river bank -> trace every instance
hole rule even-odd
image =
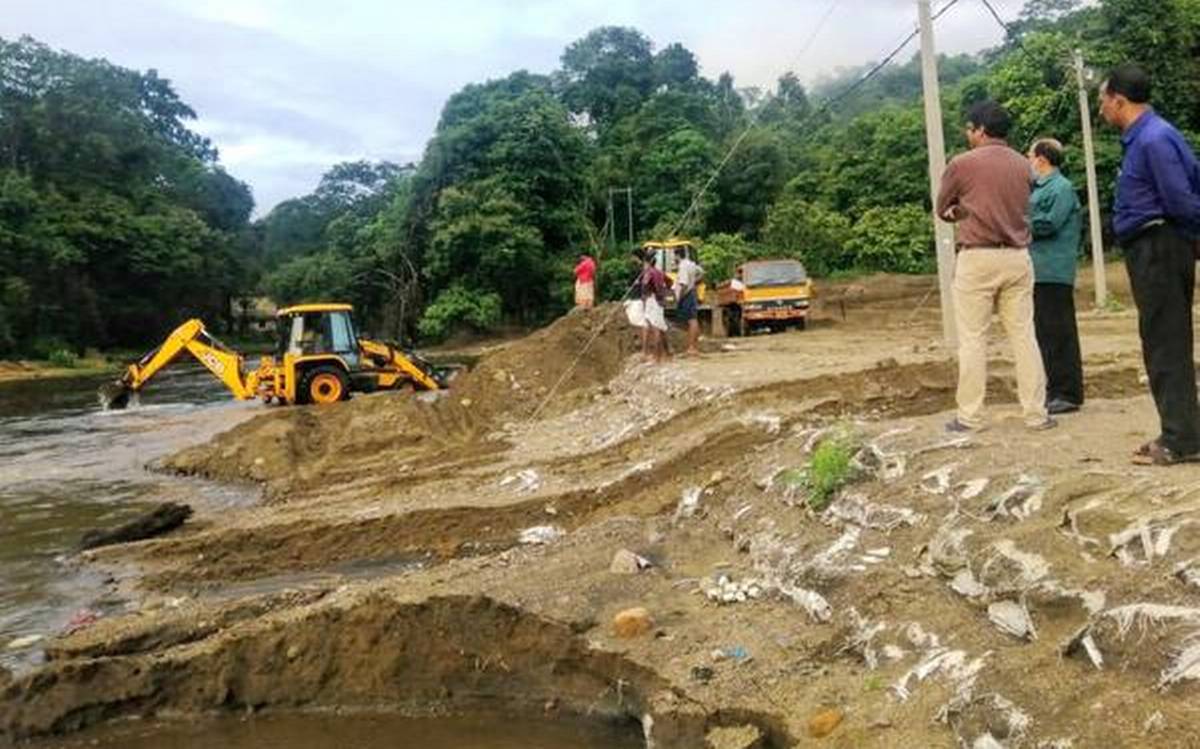
[[[33,360],[0,360],[0,383],[16,382],[45,379],[83,377],[119,371],[121,365],[116,361],[104,356],[94,356],[78,360],[74,366],[68,367],[58,366],[47,361]]]
[[[953,403],[954,364],[938,344],[940,329],[930,279],[867,279],[803,332],[705,343],[705,357],[649,368],[635,358],[636,338],[610,307],[579,314],[488,354],[443,397],[368,396],[330,409],[273,409],[166,460],[169,469],[205,479],[258,485],[264,503],[246,510],[201,513],[181,534],[83,556],[93,569],[126,571],[120,586],[139,606],[45,645],[46,666],[18,677],[0,694],[0,728],[15,737],[67,732],[116,716],[384,708],[398,714],[459,714],[490,707],[511,715],[601,718],[634,727],[661,749],[789,747],[821,739],[830,746],[1188,746],[1198,717],[1189,645],[1200,626],[1200,593],[1189,580],[1200,549],[1200,465],[1164,470],[1131,467],[1128,452],[1154,428],[1154,411],[1142,383],[1133,312],[1082,312],[1088,407],[1050,432],[1029,434],[1017,418],[1006,346],[995,340],[990,429],[956,440],[941,430]],[[853,434],[857,478],[822,507],[813,507],[802,479],[823,439]]]

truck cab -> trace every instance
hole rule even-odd
[[[744,263],[736,268],[733,279],[718,285],[716,296],[726,331],[734,335],[747,335],[758,329],[784,330],[788,328],[805,329],[814,292],[812,284],[802,263],[792,259],[765,259]]]

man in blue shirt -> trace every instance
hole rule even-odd
[[[1125,253],[1126,264],[1138,312],[1144,362],[1162,427],[1161,436],[1137,449],[1134,460],[1139,464],[1168,465],[1200,458],[1200,409],[1198,405],[1194,359],[1193,309],[1195,277],[1194,245],[1200,234],[1200,164],[1181,134],[1149,106],[1152,85],[1148,73],[1135,65],[1123,65],[1113,70],[1101,87],[1101,114],[1107,122],[1121,130],[1124,153],[1115,202],[1114,228]]]

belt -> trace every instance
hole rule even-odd
[[[972,250],[1000,250],[1013,251],[1026,250],[1028,247],[1023,247],[999,245],[966,245],[960,244],[956,246],[956,252],[960,252]]]
[[[1151,231],[1160,228],[1171,226],[1171,223],[1166,218],[1156,218],[1142,224],[1133,230],[1117,238],[1122,243],[1126,243],[1134,241]]]

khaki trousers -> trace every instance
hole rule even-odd
[[[965,427],[978,428],[984,425],[983,414],[987,380],[987,335],[993,312],[998,312],[1010,343],[1015,361],[1019,398],[1027,426],[1038,426],[1046,421],[1046,378],[1035,332],[1033,296],[1034,281],[1032,264],[1027,249],[971,249],[960,252],[957,257],[954,283],[955,311],[959,341],[959,378],[957,394],[957,418]]]

